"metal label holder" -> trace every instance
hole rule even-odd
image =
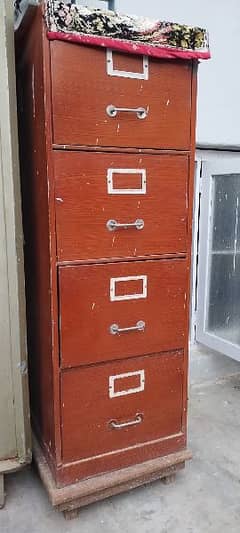
[[[109,397],[112,398],[124,396],[137,393],[144,391],[145,383],[145,371],[143,370],[137,370],[139,371],[130,372],[112,376],[109,376]],[[125,390],[115,391],[115,381],[130,377],[134,377],[132,376],[139,376],[139,386]]]
[[[108,194],[123,194],[121,195],[130,194],[135,194],[133,195],[140,194],[146,194],[146,186],[147,178],[146,169],[133,169],[121,168],[119,169],[109,168],[107,172],[107,190]],[[113,177],[114,179],[114,174],[129,174],[136,175],[141,174],[142,178],[141,188],[124,188],[120,189],[118,188],[114,188]]]
[[[148,80],[149,78],[149,60],[148,56],[142,56],[143,62],[143,71],[139,73],[140,72],[133,72],[123,71],[116,69],[114,69],[113,60],[113,52],[111,49],[107,49],[106,54],[107,74],[110,76],[129,78],[133,79]]]
[[[125,277],[111,278],[110,281],[110,300],[111,302],[118,301],[123,301],[130,300],[147,298],[147,275],[143,275],[139,276],[133,276]],[[142,281],[142,292],[140,293],[121,295],[116,295],[116,284],[119,282],[138,281],[138,280]]]

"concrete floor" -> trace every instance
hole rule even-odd
[[[220,362],[212,368],[212,362],[206,378],[201,382],[201,368],[205,376],[207,359],[204,364],[200,360],[198,372],[193,371],[190,395],[189,430],[189,446],[193,452],[194,458],[178,476],[174,484],[166,486],[159,482],[146,486],[83,509],[77,519],[67,523],[60,513],[52,509],[40,481],[35,473],[30,467],[21,472],[6,477],[7,502],[5,508],[0,511],[0,533],[102,533],[183,533],[240,533],[240,433],[239,416],[240,394],[240,365],[227,360],[225,366]],[[208,355],[200,354],[200,359]]]

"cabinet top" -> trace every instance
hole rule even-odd
[[[120,14],[114,11],[99,9],[92,9],[75,4],[67,0],[42,0],[34,3],[41,4],[44,11],[48,38],[52,40],[58,39],[83,44],[105,47],[133,54],[146,55],[159,58],[172,59],[178,58],[183,59],[210,59],[208,32],[203,28],[184,25],[171,22],[156,20],[151,20],[147,18]],[[21,12],[21,0],[15,4]],[[28,3],[33,5],[33,1]]]

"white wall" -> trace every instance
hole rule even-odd
[[[210,40],[212,55],[212,59],[201,63],[199,67],[199,88],[197,142],[204,145],[208,144],[232,146],[236,145],[240,146],[240,70],[239,61],[240,39],[240,0],[203,0],[196,2],[191,0],[137,0],[116,0],[116,9],[125,12],[193,25],[197,25],[208,28],[210,35]]]

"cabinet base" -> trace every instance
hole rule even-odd
[[[61,488],[57,487],[50,469],[40,446],[35,439],[33,449],[33,454],[39,474],[48,493],[51,504],[63,512],[66,519],[75,518],[78,514],[78,509],[82,507],[106,498],[151,482],[160,479],[168,479],[173,482],[176,472],[184,467],[186,461],[192,459],[191,451],[185,450],[152,460],[115,471],[95,476]]]

